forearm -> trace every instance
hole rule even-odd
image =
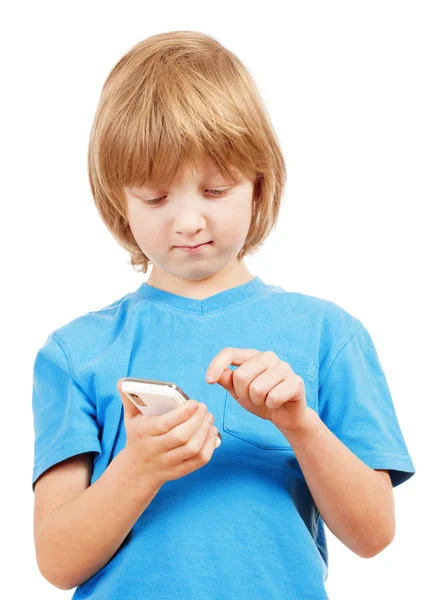
[[[38,533],[37,559],[40,570],[44,577],[54,585],[62,589],[72,589],[86,580],[98,571],[109,561],[119,548],[136,521],[154,498],[162,485],[148,477],[144,480],[135,474],[134,467],[123,449],[111,462],[103,474],[89,487],[76,497],[53,510],[43,522]]]
[[[371,557],[387,546],[394,537],[395,521],[395,513],[393,493],[384,480],[371,468],[364,463],[339,440],[322,421],[317,413],[310,409],[308,425],[296,432],[281,431],[289,442],[295,454],[312,496],[324,521],[334,535],[350,549],[361,557]]]

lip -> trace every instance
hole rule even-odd
[[[210,242],[206,242],[204,243],[195,245],[191,246],[192,245],[182,246],[177,246],[175,247],[184,248],[193,248],[197,247],[201,245],[204,245]]]
[[[193,247],[189,246],[174,246],[177,248],[185,252],[192,253],[201,251],[202,249],[212,243],[212,241],[210,241]]]

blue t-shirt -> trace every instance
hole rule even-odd
[[[324,584],[328,574],[328,557],[324,525],[289,442],[274,425],[244,410],[222,386],[205,382],[206,367],[223,347],[253,348],[262,351],[271,350],[304,379],[307,403],[331,430],[356,456],[373,469],[389,469],[393,487],[403,483],[416,473],[396,416],[391,394],[374,345],[368,331],[359,320],[333,302],[268,284],[257,276],[249,281],[201,300],[176,295],[143,282],[139,288],[102,309],[88,313],[53,331],[35,356],[33,383],[34,463],[32,483],[52,465],[83,452],[94,452],[92,484],[101,476],[126,443],[122,401],[116,386],[118,378],[131,377],[172,381],[182,388],[190,398],[205,402],[223,439],[208,464],[185,476],[165,483],[134,525],[128,537],[108,563],[75,590],[73,598],[128,600],[244,600],[250,598],[271,600],[328,599]]]

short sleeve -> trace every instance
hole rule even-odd
[[[389,470],[393,487],[405,482],[416,472],[400,428],[389,388],[373,342],[366,328],[362,324],[336,355],[319,384],[319,415],[328,428],[358,457],[371,468]]]
[[[99,429],[96,420],[96,410],[95,405],[72,376],[69,361],[63,346],[50,334],[47,340],[38,352],[35,359],[33,373],[33,388],[32,401],[34,432],[34,458],[32,480],[32,488],[34,492],[34,483],[42,473],[55,464],[75,455],[87,452],[93,452],[101,454],[101,447],[99,439]]]

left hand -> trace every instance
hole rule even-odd
[[[226,389],[241,406],[253,414],[264,419],[269,420],[280,430],[291,431],[301,428],[307,423],[310,417],[310,409],[306,404],[305,386],[302,378],[295,373],[287,362],[282,361],[274,352],[270,351],[261,352],[254,349],[234,348],[228,347],[221,350],[213,359],[209,365],[206,375],[213,375],[212,383],[216,382]],[[239,366],[236,370],[226,368],[229,364]]]

